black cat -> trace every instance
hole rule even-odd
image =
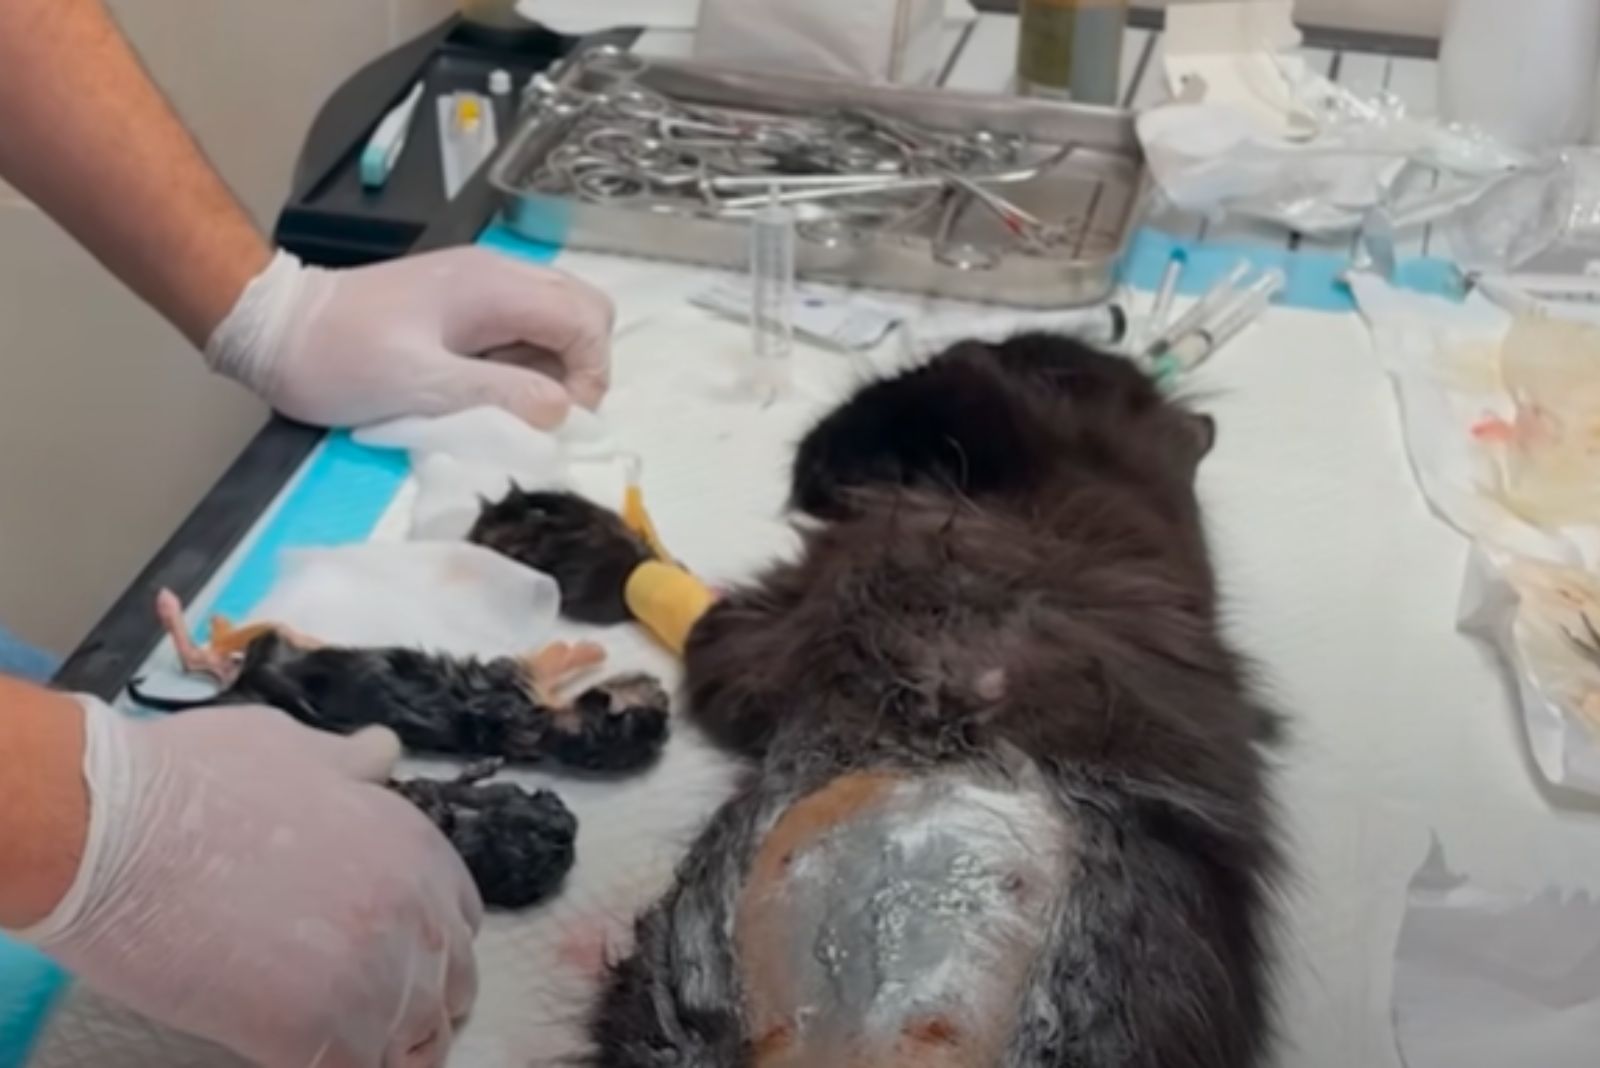
[[[1270,1040],[1271,891],[1281,868],[1266,761],[1279,721],[1251,692],[1249,672],[1219,634],[1215,586],[1192,482],[1215,436],[1211,422],[1166,398],[1131,364],[1059,337],[1034,335],[991,346],[964,343],[912,372],[866,386],[813,429],[797,451],[792,501],[815,520],[801,556],[725,597],[693,629],[686,655],[688,713],[718,742],[752,761],[751,774],[691,847],[669,894],[637,920],[633,951],[616,964],[592,1020],[593,1064],[602,1068],[1006,1065],[1010,1068],[1250,1068],[1261,1063]],[[528,560],[596,600],[594,570],[626,552]],[[567,545],[589,504],[559,501]],[[537,533],[520,543],[539,558]]]

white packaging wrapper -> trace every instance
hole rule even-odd
[[[767,72],[839,77],[855,81],[929,85],[936,79],[945,57],[942,45],[946,3],[942,0],[703,0],[695,46],[696,59]]]
[[[1518,470],[1518,436],[1555,432],[1529,420],[1536,374],[1555,374],[1546,390],[1578,401],[1589,388],[1600,389],[1600,333],[1544,320],[1518,320],[1477,294],[1461,305],[1393,288],[1372,276],[1357,275],[1351,283],[1395,387],[1413,470],[1435,513],[1473,540],[1458,613],[1459,629],[1492,646],[1513,678],[1530,753],[1540,774],[1553,785],[1600,795],[1600,642],[1587,629],[1600,624],[1600,506],[1581,489],[1585,480],[1600,493],[1600,465],[1583,462],[1597,448],[1594,426],[1578,426],[1570,410],[1555,419],[1577,443]]]

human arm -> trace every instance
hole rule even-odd
[[[458,856],[415,809],[379,786],[399,753],[394,737],[383,730],[342,738],[303,728],[276,711],[258,708],[211,709],[134,722],[91,699],[69,698],[10,681],[0,683],[0,901],[5,925],[56,958],[89,986],[161,1022],[224,1044],[257,1063],[354,1068],[442,1065],[455,1021],[466,1013],[476,989],[470,945],[482,908]],[[37,881],[23,873],[34,862],[44,870]]]
[[[612,309],[604,295],[567,275],[476,250],[454,249],[397,263],[346,271],[322,271],[272,251],[150,80],[100,0],[0,0],[0,174],[57,220],[112,272],[206,352],[210,363],[292,417],[320,424],[363,423],[405,414],[440,414],[476,404],[500,404],[539,426],[559,424],[571,400],[593,407],[606,390]],[[463,358],[502,349],[514,364],[541,353],[564,382],[508,364]]]
[[[121,280],[175,324],[193,344],[203,345],[249,283],[268,263],[272,251],[162,97],[99,0],[0,0],[0,174],[54,218]]]
[[[18,930],[40,921],[65,894],[82,859],[88,820],[88,800],[80,772],[84,742],[82,709],[72,698],[0,675],[0,929]]]

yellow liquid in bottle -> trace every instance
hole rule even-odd
[[[1020,93],[1101,105],[1119,104],[1121,56],[1127,13],[1127,0],[1022,0],[1016,87]]]

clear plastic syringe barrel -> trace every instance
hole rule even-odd
[[[756,211],[752,217],[750,230],[751,316],[754,374],[757,383],[769,396],[787,386],[793,343],[793,321],[795,292],[796,217],[792,207],[774,201]]]

